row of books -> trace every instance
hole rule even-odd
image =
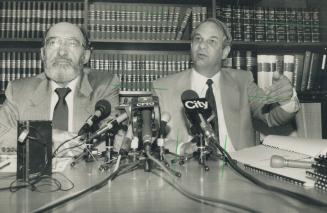
[[[287,76],[298,92],[303,92],[309,90],[316,90],[325,89],[324,83],[325,75],[326,55],[308,51],[298,53],[283,55],[270,55],[256,54],[251,51],[243,51],[237,50],[232,53],[228,63],[224,63],[224,67],[229,67],[251,71],[257,79],[258,86],[264,88],[272,85],[272,76],[275,71],[282,73]],[[191,59],[190,55],[186,53],[154,52],[121,53],[109,52],[92,52],[91,59],[89,65],[94,70],[116,74],[121,78],[121,91],[150,91],[152,81],[178,72],[187,69],[191,67]],[[42,63],[39,52],[33,51],[2,51],[0,54],[0,87],[1,91],[5,90],[9,82],[16,79],[33,76],[42,72]]]
[[[99,52],[96,52],[92,54],[90,62],[90,67],[93,69],[105,72],[111,72],[114,74],[118,74],[121,80],[121,91],[151,91],[151,82],[159,78],[164,77],[168,75],[173,74],[186,69],[190,67],[190,63],[191,59],[189,54],[180,54],[162,53],[152,54],[148,52],[144,54],[103,53]]]
[[[240,69],[255,72],[256,70],[257,62],[256,53],[250,50],[240,51],[242,50],[232,50],[229,55],[223,62],[223,66],[229,68]]]
[[[238,41],[251,41],[274,42],[320,42],[320,22],[319,18],[320,14],[318,9],[307,9],[299,8],[301,9],[285,8],[267,8],[259,7],[237,6],[226,5],[224,6],[218,6],[216,9],[217,18],[218,18],[224,21],[232,34],[233,40]]]
[[[322,77],[324,74],[321,67],[323,60],[324,55],[314,52],[308,51],[303,52],[305,53],[297,53],[285,55],[257,55],[257,64],[258,86],[264,88],[272,84],[272,76],[274,71],[278,71],[288,77],[295,89],[299,92],[303,92],[309,90],[319,90],[320,88]]]
[[[150,4],[116,3],[96,2],[89,5],[88,26],[91,39],[99,40],[114,39],[141,40],[181,40],[186,29],[189,26],[190,20],[193,28],[202,21],[207,18],[207,8],[197,6],[189,7],[174,5]]]
[[[42,72],[42,62],[40,57],[40,53],[35,51],[34,52],[30,51],[2,51],[0,54],[0,88],[2,92],[7,88],[8,82],[17,79],[29,77],[36,75]]]
[[[84,20],[83,16],[84,6],[83,2],[71,1],[73,2],[61,1],[0,1],[0,38],[9,38],[13,39],[22,38],[42,38],[43,34],[52,24],[63,21],[70,22],[76,24],[80,26],[83,24]]]
[[[326,63],[326,55],[321,53],[313,52],[308,50],[303,52],[298,52],[290,54],[257,54],[256,52],[248,50],[234,50],[224,62],[222,66],[238,69],[245,70],[253,72],[255,80],[260,88],[264,88],[270,86],[272,83],[273,72],[278,71],[276,72],[282,73],[287,76],[297,92],[302,92],[310,90],[317,90],[324,89],[323,81],[325,74],[323,70]]]

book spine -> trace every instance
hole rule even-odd
[[[290,81],[293,86],[293,79],[294,81],[293,75],[294,77],[294,71],[295,59],[294,55],[284,55],[283,58],[283,73]]]
[[[312,53],[311,56],[309,69],[309,73],[307,87],[306,89],[308,90],[312,90],[317,88],[317,81],[319,65],[319,54],[317,53]]]
[[[269,9],[264,9],[265,13],[265,37],[267,42],[275,42],[276,40],[276,26],[275,19],[276,21],[275,13],[275,9],[273,8],[267,8]]]
[[[259,54],[257,55],[258,71],[257,75],[258,81],[258,86],[263,89],[272,85],[272,80],[273,72],[276,71],[276,55],[263,55]]]
[[[182,22],[180,26],[179,30],[176,36],[176,40],[181,40],[185,29],[187,25],[189,22],[190,17],[192,12],[192,9],[191,8],[187,8]]]
[[[294,9],[288,9],[286,10],[287,14],[287,29],[286,33],[287,37],[287,42],[297,42],[297,25],[296,10]]]
[[[311,56],[312,52],[310,51],[305,51],[305,54],[303,66],[303,72],[301,84],[301,92],[305,91],[307,87],[309,74],[310,64]]]
[[[312,36],[311,25],[312,20],[311,15],[312,15],[309,9],[305,9],[304,11],[303,9],[303,42],[310,42],[312,41],[311,34]]]
[[[275,12],[276,22],[276,41],[279,42],[286,42],[287,40],[287,31],[286,14],[286,8],[277,8]]]
[[[6,62],[6,52],[2,52],[1,55],[1,74],[0,72],[1,76],[1,91],[4,92],[6,88],[6,69],[7,71]]]
[[[320,42],[320,15],[319,10],[315,8],[316,9],[312,9],[312,14],[311,18],[312,18],[311,26],[311,30],[312,34],[311,33],[312,42]]]
[[[259,42],[265,41],[265,16],[264,9],[260,7],[258,7],[255,9],[254,16],[254,41]]]
[[[233,6],[232,21],[232,34],[233,40],[237,41],[241,41],[245,38],[243,38],[243,34],[242,32],[244,31],[243,26],[243,9],[240,7],[242,6],[235,6],[234,8]]]
[[[244,6],[243,11],[244,11],[243,24],[243,30],[244,28],[243,35],[243,40],[246,41],[253,41],[254,39],[254,32],[253,34],[254,28],[254,16],[253,9],[247,6]]]

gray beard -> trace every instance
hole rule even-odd
[[[79,72],[80,68],[79,67],[75,67],[71,65],[67,64],[53,64],[55,65],[48,66],[45,68],[45,72],[48,78],[49,78],[56,82],[61,83],[65,83],[69,82],[73,80],[79,75],[80,71]]]

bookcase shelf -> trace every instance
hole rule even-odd
[[[185,40],[177,41],[170,41],[162,40],[164,41],[152,40],[109,40],[111,41],[105,40],[92,40],[91,43],[93,48],[99,50],[111,49],[132,50],[152,50],[175,51],[189,51],[190,49],[190,41],[183,41]]]
[[[6,48],[40,48],[42,45],[42,39],[0,39],[0,47],[1,49]]]
[[[121,91],[120,90],[119,95],[124,96],[132,97],[135,96],[149,96],[153,93],[149,91]]]
[[[327,102],[327,91],[305,91],[307,92],[302,92],[297,94],[298,96],[299,101],[302,103],[308,103],[323,102]]]
[[[251,42],[237,41],[233,41],[232,44],[232,48],[239,49],[250,49],[260,51],[272,52],[272,51],[276,52],[277,51],[281,52],[282,51],[284,52],[297,50],[301,51],[310,50],[320,51],[325,47],[327,47],[327,42],[309,43],[296,43],[276,42]]]

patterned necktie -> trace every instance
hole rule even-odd
[[[219,135],[218,120],[218,116],[216,107],[216,103],[214,95],[212,86],[213,82],[211,79],[208,79],[206,83],[208,85],[208,89],[207,89],[205,97],[211,107],[212,110],[215,114],[215,118],[210,122],[212,126],[212,127],[216,134],[219,140]]]
[[[68,130],[68,107],[65,98],[71,90],[70,88],[59,88],[55,89],[55,91],[57,94],[59,98],[57,103],[54,109],[52,123],[53,121],[53,128],[63,130]]]

